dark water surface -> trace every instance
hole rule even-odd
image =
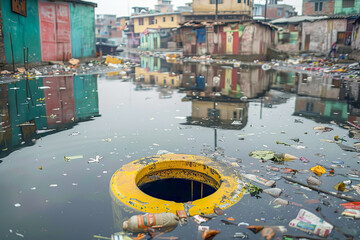
[[[137,159],[165,152],[205,155],[215,157],[223,161],[237,162],[241,173],[253,173],[268,179],[277,180],[276,186],[285,190],[281,197],[295,204],[278,207],[269,203],[274,199],[263,192],[260,199],[246,195],[235,206],[225,210],[225,215],[201,224],[222,232],[214,239],[232,239],[235,232],[246,232],[250,239],[261,239],[260,234],[255,235],[243,226],[226,225],[220,221],[228,217],[236,218],[236,223],[244,222],[252,225],[287,226],[289,235],[306,235],[306,233],[288,227],[290,220],[294,219],[300,209],[304,208],[320,216],[315,210],[319,205],[325,217],[345,232],[360,238],[358,221],[341,217],[343,200],[331,196],[327,197],[286,182],[281,177],[283,173],[271,171],[266,167],[291,168],[300,171],[293,177],[305,183],[307,177],[313,175],[308,169],[318,164],[331,168],[333,161],[343,161],[335,170],[335,176],[325,174],[319,178],[324,182],[319,188],[329,191],[335,191],[333,186],[340,181],[346,180],[350,169],[359,170],[357,152],[344,151],[336,144],[320,140],[325,139],[332,140],[336,135],[347,140],[344,144],[352,147],[358,140],[350,137],[346,121],[357,123],[360,114],[358,101],[359,87],[357,82],[347,82],[340,78],[312,77],[302,74],[269,71],[265,72],[258,68],[182,63],[168,63],[157,58],[143,57],[139,61],[140,66],[129,70],[126,76],[116,73],[68,77],[52,77],[18,81],[0,85],[1,132],[0,191],[0,239],[32,239],[36,240],[93,239],[94,234],[108,236],[122,229],[117,219],[129,216],[119,216],[109,194],[109,182],[113,173],[123,165]],[[271,150],[281,153],[287,153],[310,160],[308,164],[296,159],[281,166],[270,161],[265,162],[249,157],[249,153],[255,150]],[[162,236],[175,236],[181,239],[196,239],[198,226],[191,218],[188,224]],[[328,239],[345,239],[342,234],[334,230]],[[103,157],[99,163],[87,163],[97,155]],[[330,127],[332,131],[313,130],[318,126]],[[353,190],[346,195],[360,198]],[[321,203],[312,203],[306,200],[319,200]],[[276,141],[291,144],[286,146]],[[360,184],[353,179],[353,185]]]

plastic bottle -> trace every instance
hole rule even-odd
[[[244,177],[248,179],[262,184],[269,187],[273,187],[274,186],[276,182],[273,180],[268,180],[252,174],[245,174]]]
[[[347,209],[343,211],[341,215],[344,216],[353,217],[351,218],[359,219],[360,217],[360,210],[352,209]]]
[[[307,183],[310,185],[320,186],[322,183],[322,181],[312,176],[309,176],[307,179]]]
[[[274,156],[275,161],[279,162],[288,161],[297,160],[298,158],[298,157],[285,153],[276,153]]]
[[[281,195],[282,191],[282,189],[278,188],[268,188],[270,189],[266,189],[262,191],[274,197],[279,197]]]
[[[151,227],[155,227],[161,230],[172,228],[174,228],[178,225],[179,219],[179,217],[172,213],[156,213],[158,214],[146,213],[148,214],[140,215],[136,215],[131,217],[128,221],[124,221],[123,224],[123,230],[125,231],[138,232],[147,232],[147,228]]]

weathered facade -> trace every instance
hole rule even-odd
[[[359,41],[356,33],[359,29],[357,27],[358,17],[343,17],[337,16],[333,17],[321,16],[298,16],[300,17],[285,18],[272,21],[271,23],[280,27],[279,36],[279,41],[276,47],[279,50],[290,52],[307,51],[316,52],[326,54],[329,52],[331,47],[334,42],[337,42],[338,48],[338,53],[348,53],[352,50],[359,50]]]
[[[184,51],[184,55],[223,55],[232,56],[246,60],[260,59],[265,60],[268,48],[274,46],[276,39],[275,29],[265,24],[254,22],[247,22],[245,23],[228,23],[220,25],[207,25],[205,26],[201,24],[185,24],[180,30]]]
[[[303,15],[308,16],[320,16],[333,15],[334,13],[335,0],[303,0]]]
[[[336,15],[356,15],[360,14],[360,0],[335,0],[334,13]]]
[[[353,27],[352,36],[352,41],[351,45],[353,49],[357,49],[360,50],[360,16],[354,23]]]
[[[303,22],[302,46],[301,50],[326,53],[331,49],[332,44],[336,41],[343,41],[338,44],[343,44],[345,43],[343,34],[345,34],[347,27],[347,19],[328,19],[324,20],[321,20],[313,22]]]
[[[223,21],[227,21],[231,22],[235,20],[242,20],[251,19],[253,10],[253,0],[218,0],[218,4],[217,19]],[[195,20],[196,21],[215,21],[216,15],[216,0],[192,0],[192,7],[193,11],[188,13],[183,14],[185,21]]]
[[[14,63],[23,63],[24,59],[23,54],[23,47],[28,48],[29,52],[29,62],[41,62],[41,46],[40,35],[38,7],[38,0],[28,0],[26,3],[26,8],[27,12],[26,16],[21,15],[12,11],[11,1],[7,0],[1,0],[2,13],[3,21],[3,32],[5,47],[5,53],[6,63],[12,63],[11,43],[10,38],[10,33],[12,37],[12,41],[14,56]]]
[[[303,0],[303,15],[317,15],[321,16],[340,15],[348,15],[346,16],[360,14],[360,0]]]
[[[28,49],[28,58],[30,63],[35,62],[58,60],[66,60],[72,57],[83,57],[94,56],[95,52],[94,9],[96,4],[77,0],[51,1],[47,1],[29,0],[24,3],[22,11],[13,11],[11,1],[5,0],[1,0],[1,6],[3,21],[3,29],[2,33],[4,38],[5,52],[6,63],[12,63],[11,43],[13,46],[15,64],[24,63],[24,49]]]
[[[160,48],[169,48],[169,42],[173,42],[172,39],[171,33],[170,33],[172,29],[177,27],[181,22],[182,18],[180,13],[158,13],[152,14],[140,15],[131,17],[134,22],[134,34],[140,34],[140,48],[144,50],[152,50]]]
[[[96,52],[95,47],[95,29],[94,6],[90,5],[73,4],[69,4],[70,8],[71,31],[72,53],[72,57],[77,58],[81,58],[95,56]]]

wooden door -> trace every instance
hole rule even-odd
[[[305,50],[309,50],[310,40],[310,34],[306,34],[305,39]]]
[[[66,4],[59,4],[44,2],[39,2],[39,12],[40,30],[41,44],[42,60],[45,61],[55,61],[53,60],[64,61],[70,59],[72,54],[71,45],[71,34],[70,19],[69,6]]]

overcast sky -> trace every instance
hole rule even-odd
[[[97,3],[98,7],[96,9],[96,14],[115,14],[118,16],[129,16],[131,7],[137,6],[154,8],[154,6],[157,2],[157,0],[120,0],[116,1],[112,0],[89,0],[89,1]],[[286,4],[293,5],[296,9],[299,15],[301,15],[302,5],[302,0],[284,0],[280,3]],[[191,2],[191,0],[173,0],[174,7],[183,5],[188,2]],[[260,3],[264,4],[266,0],[255,0],[255,3]]]

